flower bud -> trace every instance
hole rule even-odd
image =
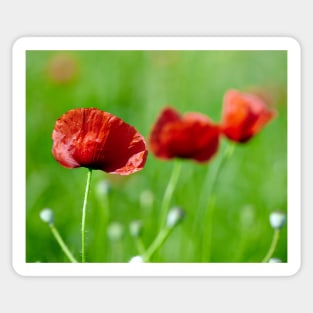
[[[140,256],[135,256],[131,258],[129,262],[130,263],[144,263],[143,258]]]
[[[97,193],[100,197],[108,194],[110,190],[110,185],[108,181],[106,180],[101,180],[101,182],[100,180],[96,186],[96,191]]]
[[[278,230],[282,228],[285,225],[286,221],[286,214],[284,212],[280,211],[275,211],[270,214],[270,223],[273,228]]]
[[[255,215],[255,211],[256,211],[254,206],[248,204],[248,205],[243,206],[240,211],[240,219],[241,227],[244,228],[248,229],[252,227],[255,223],[256,216]]]
[[[145,209],[150,209],[152,207],[154,200],[154,194],[149,190],[145,190],[141,192],[140,197],[140,205]]]
[[[269,261],[269,263],[281,263],[282,261],[278,258],[271,258]]]
[[[130,233],[133,238],[137,238],[141,236],[142,232],[142,222],[138,220],[135,220],[130,223],[129,228]]]
[[[49,208],[47,208],[43,209],[40,213],[40,217],[42,221],[49,224],[50,225],[52,225],[54,222],[54,215],[53,211]]]
[[[169,212],[167,218],[167,224],[166,222],[167,227],[171,228],[175,227],[178,223],[182,221],[185,215],[185,213],[182,209],[178,207],[173,207]]]
[[[108,237],[111,241],[116,241],[122,238],[124,231],[123,226],[121,223],[117,222],[113,222],[108,225],[107,233]]]

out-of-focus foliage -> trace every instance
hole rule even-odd
[[[62,167],[54,160],[51,153],[52,141],[51,136],[55,121],[68,110],[80,107],[96,107],[116,115],[135,127],[146,138],[160,110],[166,105],[171,105],[181,112],[194,111],[209,115],[215,122],[219,122],[221,116],[223,95],[229,88],[257,92],[268,98],[278,112],[278,116],[248,143],[237,145],[232,157],[224,166],[217,181],[215,196],[216,204],[208,225],[203,223],[205,216],[199,216],[199,205],[207,202],[208,192],[204,187],[205,177],[212,174],[227,142],[223,137],[219,152],[210,163],[202,165],[189,161],[184,162],[181,175],[172,200],[172,206],[182,207],[186,213],[184,220],[173,232],[152,260],[156,262],[261,262],[268,249],[274,234],[269,222],[269,214],[276,209],[287,211],[287,54],[283,51],[27,51],[27,117],[27,162],[26,262],[68,262],[46,224],[38,217],[42,208],[50,208],[54,210],[55,225],[73,253],[78,259],[80,254],[80,238],[81,214],[87,170],[83,168],[69,170]],[[150,153],[144,170],[128,177],[107,174],[94,170],[87,212],[86,260],[90,262],[128,262],[138,251],[129,230],[129,224],[136,219],[142,222],[142,236],[144,245],[148,247],[158,232],[160,205],[174,162],[158,160]],[[287,262],[287,225],[282,230],[275,256]],[[210,259],[203,259],[203,249],[207,244],[210,248]]]

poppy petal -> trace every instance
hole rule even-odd
[[[52,137],[54,142],[52,152],[56,160],[62,165],[69,168],[80,167],[85,167],[95,169],[99,169],[109,173],[113,173],[123,175],[128,175],[142,169],[146,161],[147,155],[147,151],[144,138],[137,132],[135,128],[129,125],[117,117],[107,112],[92,108],[88,109],[78,109],[70,110],[57,120]]]
[[[162,133],[163,131],[165,126],[181,119],[180,114],[174,109],[170,107],[165,107],[161,112],[156,122],[153,127],[149,138],[150,148],[155,155],[161,158],[165,158],[166,159],[171,157],[168,152],[166,148],[162,142]]]
[[[188,159],[192,159],[199,162],[205,162],[212,158],[218,148],[219,142],[219,127],[213,124],[211,120],[205,115],[198,113],[188,113],[181,117],[174,109],[166,108],[161,113],[161,114],[152,130],[150,138],[150,145],[153,152],[157,157],[164,159],[179,158]]]
[[[211,120],[204,115],[193,113],[188,113],[179,121],[172,124],[165,128],[163,133],[164,143],[172,157],[177,157],[187,159],[193,159],[199,162],[206,162],[214,155],[218,148],[219,140],[219,127],[212,124]]]
[[[222,121],[222,131],[225,136],[234,141],[241,142],[246,142],[260,131],[276,114],[274,110],[268,108],[266,103],[260,98],[252,94],[241,93],[235,90],[229,90],[224,97],[224,103]]]

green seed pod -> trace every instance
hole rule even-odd
[[[49,224],[50,225],[52,225],[54,222],[54,214],[52,210],[53,209],[47,208],[43,209],[40,213],[40,217],[42,221]]]
[[[96,191],[97,195],[101,197],[108,194],[110,191],[110,185],[108,181],[106,180],[102,180],[98,182],[96,186]]]
[[[107,233],[108,237],[111,241],[116,241],[121,239],[123,235],[124,231],[123,226],[121,223],[117,222],[113,222],[108,225]]]
[[[154,194],[149,190],[145,190],[141,192],[140,197],[140,204],[142,208],[146,209],[150,209],[152,207],[154,200]]]
[[[129,262],[130,263],[144,263],[143,258],[140,256],[135,256],[131,258]]]
[[[281,263],[282,261],[278,258],[271,258],[269,261],[269,263]]]
[[[182,209],[178,207],[173,207],[169,212],[167,218],[167,227],[172,228],[176,226],[176,225],[182,221],[185,215],[185,213]]]
[[[286,221],[286,214],[284,212],[280,211],[275,211],[271,213],[269,219],[270,219],[270,223],[272,227],[273,228],[278,230],[282,228],[285,225]]]
[[[143,225],[142,227],[142,222],[138,220],[133,220],[129,225],[129,230],[132,237],[135,238],[141,237],[142,233]]]

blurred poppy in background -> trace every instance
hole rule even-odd
[[[53,83],[58,84],[66,84],[70,83],[77,77],[79,70],[79,64],[73,54],[63,52],[54,54],[47,65],[47,73],[48,77]]]
[[[230,90],[225,93],[223,104],[222,121],[221,129],[222,127],[222,133],[229,139],[233,141],[242,143],[246,142],[259,132],[262,128],[276,116],[276,111],[268,107],[268,104],[260,97],[251,93],[241,93],[235,90]]]
[[[166,107],[161,112],[156,122],[152,128],[149,139],[150,147],[155,156],[162,159],[182,158],[183,159],[192,159],[198,162],[204,162],[208,161],[214,156],[218,149],[220,131],[219,126],[214,124],[207,116],[199,113],[187,113],[182,116],[174,109],[170,107]]]
[[[52,134],[53,144],[52,152],[55,159],[63,166],[69,168],[85,167],[92,169],[98,169],[113,174],[128,175],[138,171],[144,167],[147,156],[147,150],[145,141],[143,137],[133,126],[129,125],[119,118],[109,113],[93,108],[81,108],[71,110],[64,114],[57,120]]]

